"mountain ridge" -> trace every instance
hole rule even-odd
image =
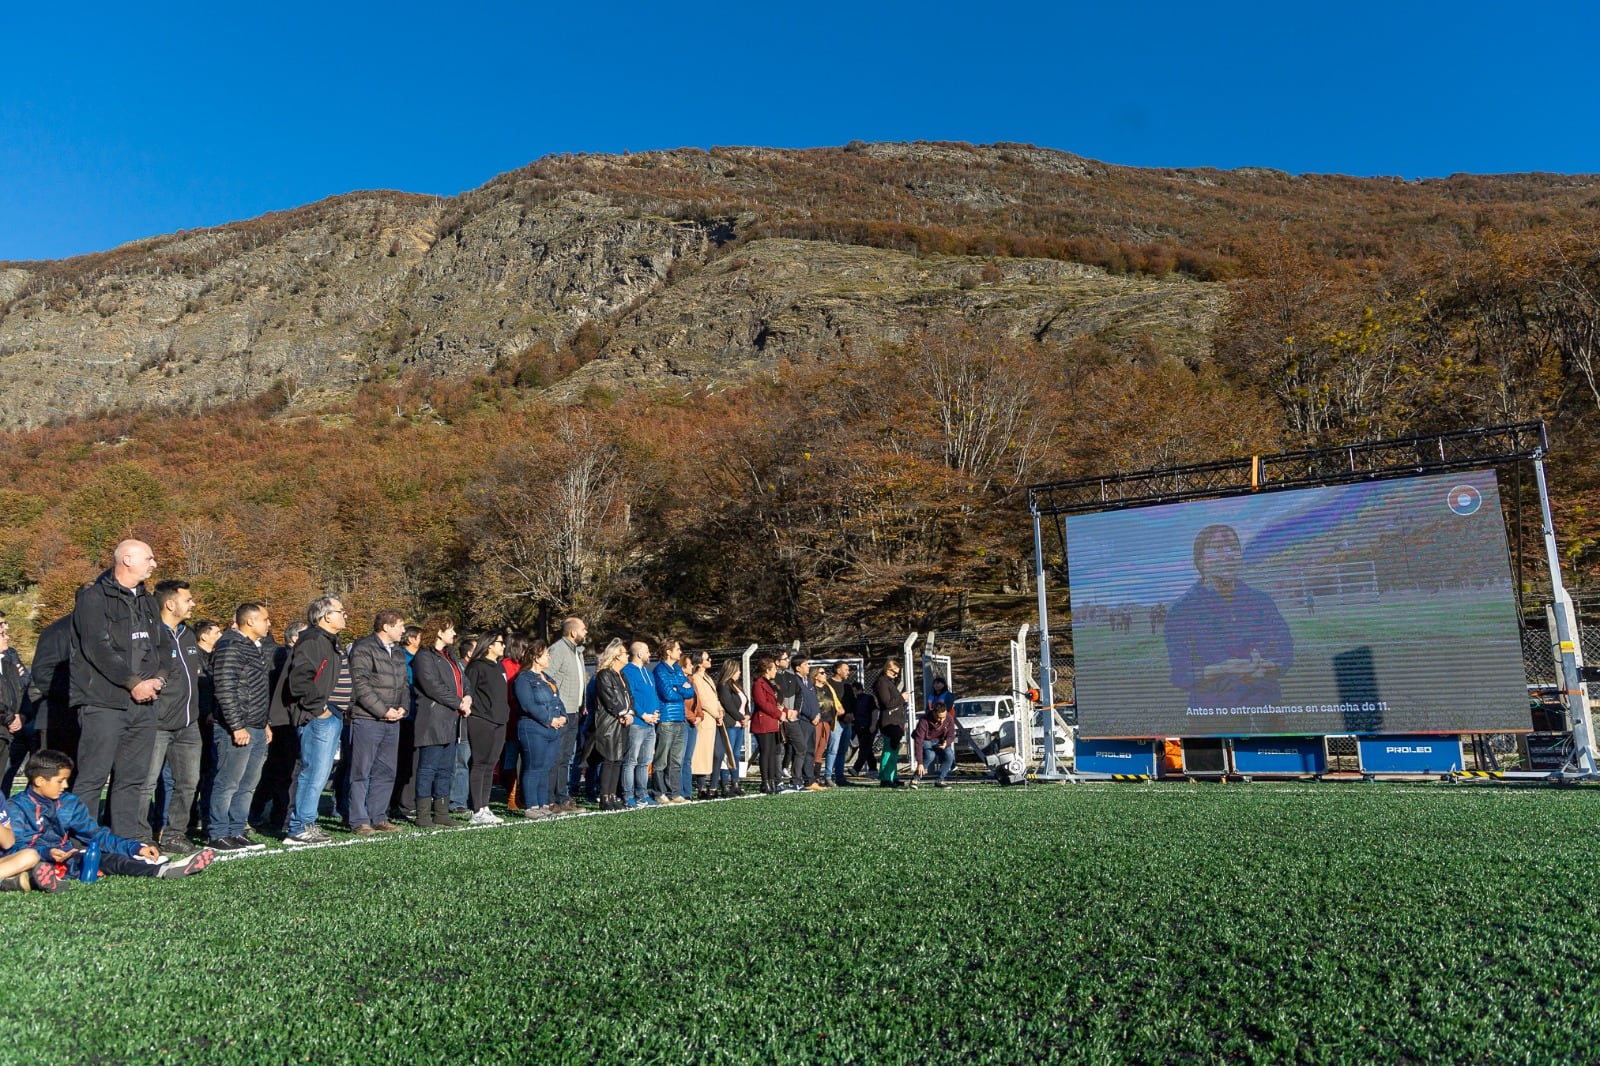
[[[722,148],[547,156],[453,198],[387,191],[349,193],[239,222],[141,239],[104,252],[57,261],[0,264],[0,429],[25,428],[133,405],[196,411],[282,389],[294,404],[337,403],[360,384],[416,371],[455,378],[484,372],[507,360],[540,362],[539,384],[567,401],[588,391],[726,380],[789,361],[834,359],[849,348],[897,342],[929,319],[970,320],[1012,336],[1064,344],[1087,337],[1194,365],[1204,360],[1242,249],[1258,229],[1277,227],[1332,263],[1370,263],[1453,244],[1484,224],[1592,215],[1599,202],[1591,176],[1457,176],[1416,181],[1289,174],[1264,168],[1130,168],[1026,144],[858,143],[825,149]]]

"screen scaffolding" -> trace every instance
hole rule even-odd
[[[1587,775],[1596,771],[1593,731],[1583,684],[1575,614],[1561,577],[1543,462],[1548,450],[1547,430],[1543,422],[1527,422],[1303,450],[1037,484],[1027,490],[1033,524],[1042,664],[1050,663],[1048,601],[1042,534],[1044,517],[1052,519],[1065,550],[1067,516],[1177,502],[1388,479],[1529,461],[1535,471],[1560,654],[1562,686],[1573,730],[1576,770]],[[1041,670],[1041,694],[1046,706],[1054,705],[1054,670]],[[1047,736],[1045,775],[1057,776],[1055,754]]]

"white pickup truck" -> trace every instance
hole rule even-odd
[[[984,695],[958,699],[953,707],[960,727],[967,730],[981,730],[997,738],[1001,750],[1015,749],[1017,721],[1016,699],[1010,695]],[[1031,713],[1033,751],[1035,758],[1042,757],[1044,738],[1043,729],[1044,711],[1025,700],[1024,704]],[[1071,760],[1074,749],[1073,740],[1070,733],[1057,724],[1054,733],[1055,753],[1058,761]]]

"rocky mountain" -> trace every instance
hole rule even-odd
[[[109,252],[56,262],[0,264],[0,428],[28,427],[128,405],[194,410],[280,388],[290,404],[334,405],[359,383],[414,371],[466,376],[539,351],[561,370],[538,381],[556,399],[576,398],[593,388],[693,385],[897,340],[928,319],[958,319],[1060,345],[1089,335],[1113,348],[1138,347],[1194,366],[1208,355],[1239,227],[1298,227],[1335,257],[1383,256],[1469,225],[1486,210],[1556,213],[1593,206],[1589,181],[1538,176],[1417,183],[1297,177],[1270,171],[1151,171],[1114,167],[1031,146],[854,145],[822,150],[718,149],[549,158],[453,199],[362,192],[232,225],[142,240]]]

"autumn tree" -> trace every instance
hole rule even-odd
[[[617,580],[634,540],[629,497],[636,486],[621,462],[616,444],[582,410],[558,414],[547,442],[520,441],[506,447],[493,463],[490,474],[471,487],[461,529],[471,567],[467,601],[480,620],[529,625],[542,609],[547,617],[574,612],[598,623],[610,609],[617,590]]]

